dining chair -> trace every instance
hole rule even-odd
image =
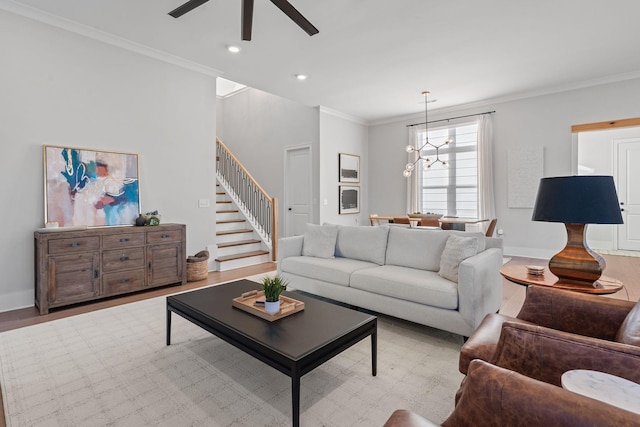
[[[491,220],[487,228],[486,233],[486,237],[493,237],[497,221],[497,219],[495,218]]]

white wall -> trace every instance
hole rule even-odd
[[[320,114],[320,216],[319,224],[328,223],[347,225],[369,225],[368,216],[368,179],[369,175],[368,160],[368,127],[351,118],[321,107]],[[360,186],[360,213],[339,215],[339,152],[360,156],[360,183],[348,184]]]
[[[192,253],[215,241],[215,215],[213,209],[197,209],[197,198],[215,199],[215,78],[179,67],[0,10],[0,50],[2,54],[0,73],[0,137],[3,151],[0,185],[3,231],[0,243],[0,311],[33,305],[34,283],[34,230],[44,225],[42,145],[47,144],[139,153],[141,202],[143,211],[159,209],[163,222],[185,223],[187,227],[187,252]]]
[[[493,117],[494,143],[494,170],[496,206],[498,222],[497,227],[504,230],[505,254],[544,257],[550,257],[566,243],[566,234],[562,224],[535,222],[531,221],[532,209],[512,209],[507,207],[507,150],[522,147],[544,147],[544,176],[559,176],[571,174],[571,125],[635,117],[640,117],[640,79],[626,81],[500,103],[469,109],[430,114],[431,120],[491,110],[497,110]],[[406,182],[401,174],[407,159],[403,147],[407,145],[408,132],[405,125],[421,119],[407,120],[371,126],[369,133],[369,150],[370,190],[369,211],[381,214],[395,214],[404,212],[406,203]]]
[[[318,215],[318,190],[319,122],[317,109],[300,104],[256,89],[251,88],[226,97],[220,101],[222,108],[221,135],[225,144],[269,195],[279,199],[279,228],[282,236],[284,232],[284,170],[284,148],[309,144],[312,148],[312,157],[313,165],[311,173],[312,179],[312,222],[317,222]]]

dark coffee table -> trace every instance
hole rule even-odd
[[[300,411],[300,378],[333,357],[365,338],[371,335],[372,365],[372,375],[376,376],[377,317],[295,293],[285,292],[286,295],[305,302],[304,310],[273,322],[262,319],[232,306],[232,299],[248,291],[259,288],[259,284],[245,280],[235,282],[167,297],[167,345],[170,345],[171,333],[171,311],[179,315],[233,345],[248,354],[291,377],[292,381],[292,418],[294,427],[299,427]]]

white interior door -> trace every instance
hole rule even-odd
[[[617,184],[618,195],[622,211],[622,215],[624,223],[618,226],[618,248],[622,250],[629,250],[640,251],[640,166],[640,139],[634,139],[632,140],[616,141],[618,161]]]
[[[311,175],[312,171],[311,154],[311,146],[300,146],[302,147],[285,148],[285,202],[284,206],[285,218],[285,236],[292,236],[304,234],[306,223],[311,222]]]

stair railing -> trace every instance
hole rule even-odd
[[[267,244],[271,246],[271,257],[273,261],[277,261],[278,217],[278,200],[269,196],[220,139],[216,137],[217,177],[225,186],[237,203],[243,210],[256,230]]]

